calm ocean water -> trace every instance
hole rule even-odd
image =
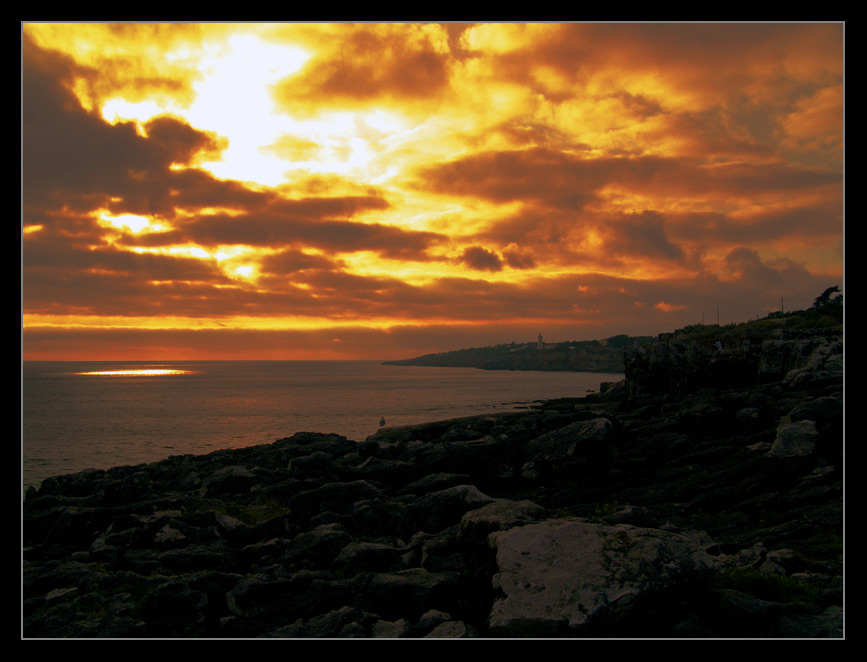
[[[233,361],[229,362],[24,362],[23,367],[23,408],[22,474],[24,489],[49,477],[84,470],[157,461],[173,455],[206,453],[219,449],[268,443],[300,431],[333,432],[361,441],[378,430],[381,416],[388,426],[408,425],[463,416],[515,410],[538,400],[581,396],[604,381],[622,380],[622,375],[603,373],[488,371],[466,368],[387,366],[375,361]]]

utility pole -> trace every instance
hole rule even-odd
[[[783,297],[781,294],[781,313],[784,313]]]
[[[717,324],[719,327],[720,322],[719,317],[719,308],[717,305],[716,309],[717,315]]]

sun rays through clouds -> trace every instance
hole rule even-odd
[[[656,333],[696,322],[715,305],[736,322],[767,313],[784,295],[795,307],[843,279],[843,23],[515,24],[120,24],[22,24],[23,302],[25,358],[388,358],[534,338],[540,331],[553,341]]]

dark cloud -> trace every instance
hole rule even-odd
[[[538,206],[527,205],[519,212],[507,215],[495,221],[475,238],[484,243],[492,242],[504,246],[521,246],[525,249],[537,250],[541,248],[548,250],[560,250],[568,248],[570,234],[588,227],[588,213],[578,214],[550,209]],[[543,253],[547,261],[552,255]]]
[[[347,218],[364,211],[388,209],[389,203],[381,196],[375,192],[368,195],[329,197],[309,197],[295,200],[275,198],[270,201],[269,211],[295,218],[311,219],[328,218]]]
[[[779,163],[771,164],[751,164],[739,163],[722,165],[709,171],[704,183],[707,189],[722,194],[734,193],[739,195],[748,196],[759,194],[797,192],[825,187],[840,187],[843,181],[843,173],[815,168],[803,168],[793,165]],[[695,178],[696,183],[701,183],[700,178]]]
[[[738,94],[758,81],[775,83],[782,89],[791,89],[818,76],[825,75],[828,68],[842,77],[843,49],[843,23],[837,23],[678,23],[567,23],[548,26],[545,30],[536,29],[532,38],[503,53],[486,51],[485,55],[495,62],[494,69],[500,77],[528,86],[540,85],[532,74],[535,67],[548,67],[573,84],[586,83],[598,74],[605,76],[615,72],[630,75],[648,74],[691,87],[696,94],[724,100],[729,93]],[[775,66],[768,70],[757,69],[755,63],[771,59]],[[513,26],[513,30],[528,30],[523,26]],[[528,57],[534,66],[527,67]]]
[[[217,138],[213,133],[205,132],[194,129],[182,120],[166,116],[159,116],[145,123],[144,128],[150,145],[156,150],[172,158],[174,163],[185,165],[190,163],[199,155],[214,157],[219,156],[219,152],[228,146],[228,142]]]
[[[192,313],[205,300],[214,301],[208,294],[215,285],[231,285],[213,261],[171,256],[116,251],[105,247],[92,248],[78,240],[45,231],[24,237],[24,264],[22,270],[22,285],[25,303],[24,312],[31,314],[73,314],[139,316],[151,315]]]
[[[503,257],[508,266],[515,269],[533,269],[536,265],[536,260],[531,252],[523,250],[511,244],[503,251]]]
[[[144,173],[141,177],[137,198],[129,195],[124,199],[123,204],[132,204],[143,213],[153,212],[172,217],[176,208],[187,209],[213,208],[220,209],[245,210],[262,208],[275,198],[275,193],[249,189],[242,183],[231,180],[218,180],[204,170],[193,168],[172,171],[168,180],[162,172]]]
[[[503,261],[497,254],[480,246],[471,246],[464,250],[457,260],[475,270],[496,271],[503,270]]]
[[[234,215],[221,213],[197,216],[184,222],[177,231],[161,240],[167,243],[174,243],[182,240],[191,241],[204,245],[237,244],[276,248],[291,246],[315,247],[333,253],[371,251],[388,258],[429,260],[426,250],[443,239],[438,234],[427,232],[409,231],[390,225],[314,218],[264,211],[260,213]]]
[[[345,109],[354,105],[365,106],[388,100],[415,104],[439,97],[448,87],[448,54],[438,49],[435,35],[427,34],[424,26],[408,26],[412,36],[408,38],[407,29],[386,24],[370,24],[340,27],[331,37],[334,47],[322,55],[311,58],[301,70],[277,84],[272,93],[279,106],[295,115],[318,112],[331,106]]]
[[[657,213],[647,211],[636,214],[627,214],[621,215],[609,222],[608,227],[613,233],[613,237],[606,242],[606,250],[612,250],[617,253],[632,256],[639,256],[672,260],[681,260],[684,256],[684,252],[680,247],[672,243],[666,235],[663,216]]]
[[[753,196],[757,194],[778,194],[830,187],[839,187],[842,183],[842,173],[779,163],[765,164],[732,163],[709,167],[697,160],[668,158],[653,156],[587,158],[543,148],[525,150],[487,152],[419,168],[414,184],[424,190],[443,194],[467,196],[503,203],[521,200],[563,209],[581,209],[587,202],[595,200],[600,189],[610,184],[657,197],[692,196]]]
[[[588,201],[593,200],[601,187],[614,182],[627,185],[652,182],[662,178],[678,177],[684,167],[680,162],[659,157],[617,158],[604,157],[588,159],[573,154],[545,148],[535,148],[530,150],[485,152],[448,162],[418,168],[415,184],[424,190],[445,194],[477,197],[499,203],[521,200],[531,201],[565,209],[581,209]]]
[[[812,241],[842,236],[844,223],[842,206],[836,199],[815,201],[809,200],[796,207],[781,205],[770,205],[748,214],[731,215],[719,212],[702,212],[674,213],[667,215],[666,231],[674,240],[707,246],[747,243],[753,245],[774,243],[786,240],[799,241]]]
[[[23,190],[25,208],[108,206],[112,198],[146,199],[149,203],[135,202],[129,206],[129,211],[162,207],[158,201],[168,196],[176,177],[170,166],[189,163],[197,153],[218,151],[221,145],[214,135],[193,129],[181,121],[166,117],[153,120],[145,127],[152,133],[150,139],[139,135],[134,124],[126,121],[109,126],[96,111],[86,111],[70,91],[72,62],[63,56],[42,51],[25,36],[23,55],[23,102],[22,106]]]
[[[265,274],[280,278],[284,276],[312,270],[329,270],[340,268],[340,265],[330,258],[322,255],[309,255],[298,250],[288,249],[275,254],[267,255],[259,260],[259,266]]]
[[[808,278],[809,274],[805,269],[788,260],[782,262],[775,265],[768,264],[762,261],[757,251],[751,248],[739,247],[729,252],[725,258],[725,262],[729,270],[729,277],[734,281],[750,285],[765,296],[772,296],[777,292],[785,292],[789,290],[788,284],[794,276],[801,279]]]

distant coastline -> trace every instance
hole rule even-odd
[[[555,371],[621,373],[624,371],[623,350],[634,343],[648,344],[654,341],[656,337],[646,336],[632,337],[622,334],[604,340],[570,341],[555,343],[544,343],[541,337],[534,343],[511,343],[425,355],[409,359],[385,361],[386,365],[453,367],[469,367],[487,370]]]

